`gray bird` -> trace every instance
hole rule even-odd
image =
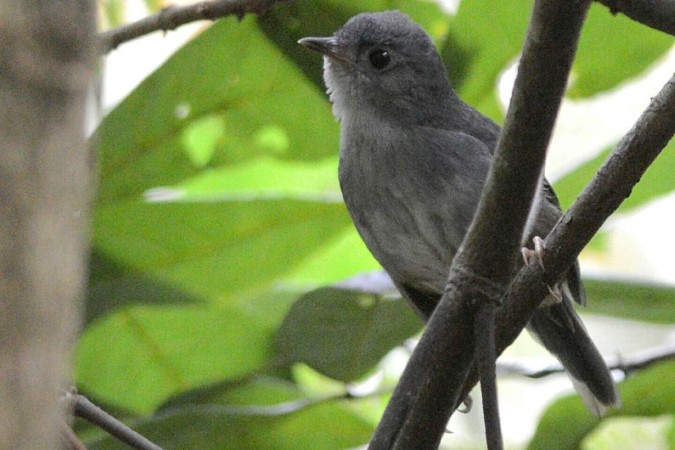
[[[397,11],[359,14],[351,19],[331,37],[301,39],[299,43],[324,55],[324,78],[335,116],[341,123],[339,178],[344,201],[358,231],[369,249],[390,276],[401,293],[425,320],[431,315],[444,290],[452,259],[460,246],[476,210],[500,131],[499,126],[462,101],[451,87],[445,67],[430,37],[407,16]],[[530,320],[528,328],[542,344],[562,362],[588,408],[597,415],[620,402],[616,387],[603,360],[573,308],[572,300],[585,305],[585,295],[576,264],[560,286],[553,287],[552,294]],[[532,209],[523,242],[530,242],[534,236],[546,236],[561,216],[561,208],[550,185],[544,179]]]

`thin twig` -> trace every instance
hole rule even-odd
[[[213,20],[230,15],[234,15],[241,20],[245,14],[252,13],[260,15],[267,11],[270,7],[283,0],[212,0],[179,7],[173,6],[168,7],[157,13],[135,22],[99,34],[99,48],[101,53],[106,53],[123,43],[153,32],[173,30],[182,25],[201,20]]]
[[[675,35],[675,3],[671,0],[651,0],[647,1],[641,0],[594,0],[609,8],[612,14],[622,13],[632,19],[654,29],[662,31],[671,35]]]
[[[138,450],[162,450],[161,447],[155,444],[100,408],[94,404],[81,394],[69,392],[65,394],[65,401],[68,402],[75,416],[82,418],[98,426],[109,433],[116,438],[130,446]]]
[[[358,394],[348,390],[343,392],[317,397],[304,398],[267,405],[232,405],[208,404],[189,404],[175,405],[161,410],[155,414],[151,420],[160,420],[181,415],[195,415],[200,414],[220,416],[225,415],[259,417],[276,417],[295,413],[324,404],[339,401],[359,400],[391,394],[393,389],[388,386],[368,392]],[[625,373],[629,373],[646,368],[659,362],[675,359],[675,344],[645,350],[628,356],[619,356],[607,359],[607,366],[613,370],[620,370]],[[565,369],[559,364],[549,364],[544,368],[533,368],[528,362],[514,361],[501,361],[497,363],[497,372],[503,375],[522,376],[536,379],[565,372]],[[468,403],[470,410],[470,397]]]
[[[161,410],[155,414],[151,420],[160,420],[177,416],[193,414],[271,417],[282,416],[299,412],[315,406],[338,401],[344,401],[359,400],[391,394],[393,389],[388,387],[383,388],[360,394],[355,393],[349,390],[334,394],[317,397],[304,398],[268,405],[231,405],[209,404],[190,404],[174,405]],[[629,356],[619,356],[607,359],[607,364],[610,369],[622,370],[627,373],[646,368],[661,361],[675,359],[675,344],[646,350]],[[559,364],[550,364],[543,368],[533,368],[527,363],[516,361],[501,361],[497,363],[497,372],[501,374],[522,376],[530,378],[540,378],[564,372],[564,368]]]
[[[265,416],[270,417],[281,416],[298,412],[319,405],[339,401],[359,400],[391,394],[393,389],[388,387],[360,394],[355,393],[349,390],[334,394],[318,397],[303,398],[269,405],[229,405],[207,404],[187,404],[171,406],[156,413],[153,419],[157,420],[183,414],[235,415],[240,416]],[[611,369],[620,370],[627,373],[646,368],[661,361],[675,359],[675,344],[645,350],[629,356],[619,356],[607,359],[607,366]],[[544,368],[532,368],[530,364],[516,360],[511,361],[501,361],[497,363],[497,372],[504,375],[514,375],[537,379],[566,371],[560,364],[549,364]]]
[[[475,329],[478,365],[479,369],[481,392],[483,400],[483,414],[485,426],[487,446],[488,450],[500,450],[504,447],[501,430],[496,375],[496,357],[494,323],[496,303],[487,302],[480,306],[477,315]]]
[[[618,356],[605,358],[606,365],[611,370],[619,370],[627,374],[650,367],[650,366],[663,361],[675,360],[675,343],[648,349],[628,356]],[[501,375],[506,375],[521,376],[529,378],[538,379],[555,374],[564,373],[565,369],[560,363],[556,362],[547,363],[544,365],[536,365],[531,362],[516,359],[512,360],[500,360],[497,364],[497,372]]]
[[[153,416],[153,420],[159,420],[179,415],[192,414],[224,415],[233,416],[270,417],[282,416],[294,413],[327,403],[345,400],[357,400],[391,394],[392,388],[383,388],[360,394],[353,393],[349,390],[339,393],[316,397],[302,398],[269,405],[238,405],[206,404],[187,404],[171,407],[160,411]]]
[[[68,424],[64,422],[61,427],[61,433],[63,446],[70,450],[87,450],[86,446],[82,442]]]

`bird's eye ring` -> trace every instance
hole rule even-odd
[[[391,61],[391,56],[386,50],[378,49],[373,51],[369,54],[369,58],[370,62],[375,69],[380,70],[385,68]]]

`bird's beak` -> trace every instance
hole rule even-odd
[[[307,37],[299,40],[298,43],[310,49],[318,52],[326,56],[339,61],[348,62],[348,57],[344,54],[344,50],[339,45],[335,37]]]

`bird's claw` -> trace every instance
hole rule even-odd
[[[536,235],[533,239],[534,250],[523,247],[521,250],[522,255],[526,265],[529,266],[536,263],[545,272],[545,268],[543,262],[543,257],[546,251],[543,239]],[[553,304],[562,302],[563,297],[560,289],[556,286],[552,287],[547,285],[548,290],[552,298],[552,301],[545,301],[544,304]]]
[[[534,250],[529,249],[526,247],[522,247],[521,251],[525,264],[529,266],[535,263],[539,265],[542,270],[546,270],[543,263],[543,257],[545,253],[544,241],[538,236],[533,237]]]
[[[549,305],[561,303],[563,300],[563,296],[558,286],[556,286],[552,287],[548,285],[546,286],[553,299],[553,301],[549,300],[544,300],[543,305]]]
[[[462,406],[456,410],[459,412],[462,413],[468,413],[472,410],[473,401],[472,397],[469,395],[467,395],[462,402]]]

